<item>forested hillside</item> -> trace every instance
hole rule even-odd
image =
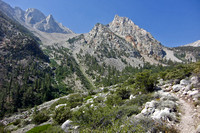
[[[50,69],[47,64],[49,61],[48,57],[40,50],[38,40],[26,29],[18,23],[11,20],[1,12],[0,13],[0,45],[1,47],[0,52],[1,56],[0,63],[1,68],[0,69],[0,85],[1,91],[0,95],[1,113],[0,111],[1,118],[4,113],[11,113],[15,111],[19,108],[23,107],[23,108],[32,106],[36,104],[42,103],[42,102],[50,99],[54,96],[52,94],[51,81],[50,79],[52,74]]]

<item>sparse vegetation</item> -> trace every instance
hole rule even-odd
[[[55,123],[60,124],[64,123],[64,122],[72,117],[71,112],[69,107],[63,106],[61,107],[59,107],[59,108],[55,110],[55,112],[53,116],[53,118],[55,122]]]

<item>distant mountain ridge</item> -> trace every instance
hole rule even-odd
[[[198,40],[194,42],[189,44],[183,45],[184,46],[189,46],[196,47],[200,47],[200,40]]]
[[[72,34],[73,32],[68,28],[67,28],[60,23],[56,22],[52,15],[45,16],[42,12],[37,9],[31,8],[30,8],[25,11],[18,7],[13,8],[9,5],[1,0],[0,1],[0,11],[4,12],[6,15],[13,19],[14,19],[23,25],[24,25],[27,27],[31,27],[40,31],[50,33],[57,33]]]

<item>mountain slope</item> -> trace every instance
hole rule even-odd
[[[96,24],[92,30],[88,33],[83,35],[83,34],[76,37],[68,40],[69,45],[70,45],[76,54],[80,54],[81,56],[85,56],[86,54],[90,54],[90,55],[95,57],[97,60],[99,64],[106,63],[106,65],[114,66],[115,67],[119,70],[123,70],[127,64],[127,63],[131,65],[131,66],[135,66],[135,67],[143,64],[142,62],[140,53],[128,42],[124,39],[120,37],[115,34],[107,27],[101,24]],[[136,60],[133,64],[132,60]],[[128,61],[125,64],[124,62]]]
[[[32,35],[29,31],[19,24],[13,21],[1,12],[0,13],[0,32],[1,30],[0,37],[0,56],[1,54],[0,63],[0,87],[1,91],[0,98],[1,109],[0,116],[1,117],[6,113],[10,113],[16,111],[18,108],[32,106],[41,102],[47,100],[51,99],[53,90],[52,89],[48,82],[50,82],[51,69],[49,68],[47,64],[49,61],[48,57],[42,52],[37,41]],[[48,89],[45,91],[43,90]]]

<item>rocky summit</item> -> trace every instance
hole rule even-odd
[[[160,59],[162,59],[166,54],[166,53],[163,49],[163,47],[160,42],[155,39],[150,33],[136,25],[135,23],[128,18],[126,17],[119,17],[117,14],[114,18],[114,19],[108,26],[112,32],[113,31],[116,34],[122,37],[126,40],[133,45],[133,47],[137,48],[142,54],[147,54],[145,55],[151,56],[159,60]]]

